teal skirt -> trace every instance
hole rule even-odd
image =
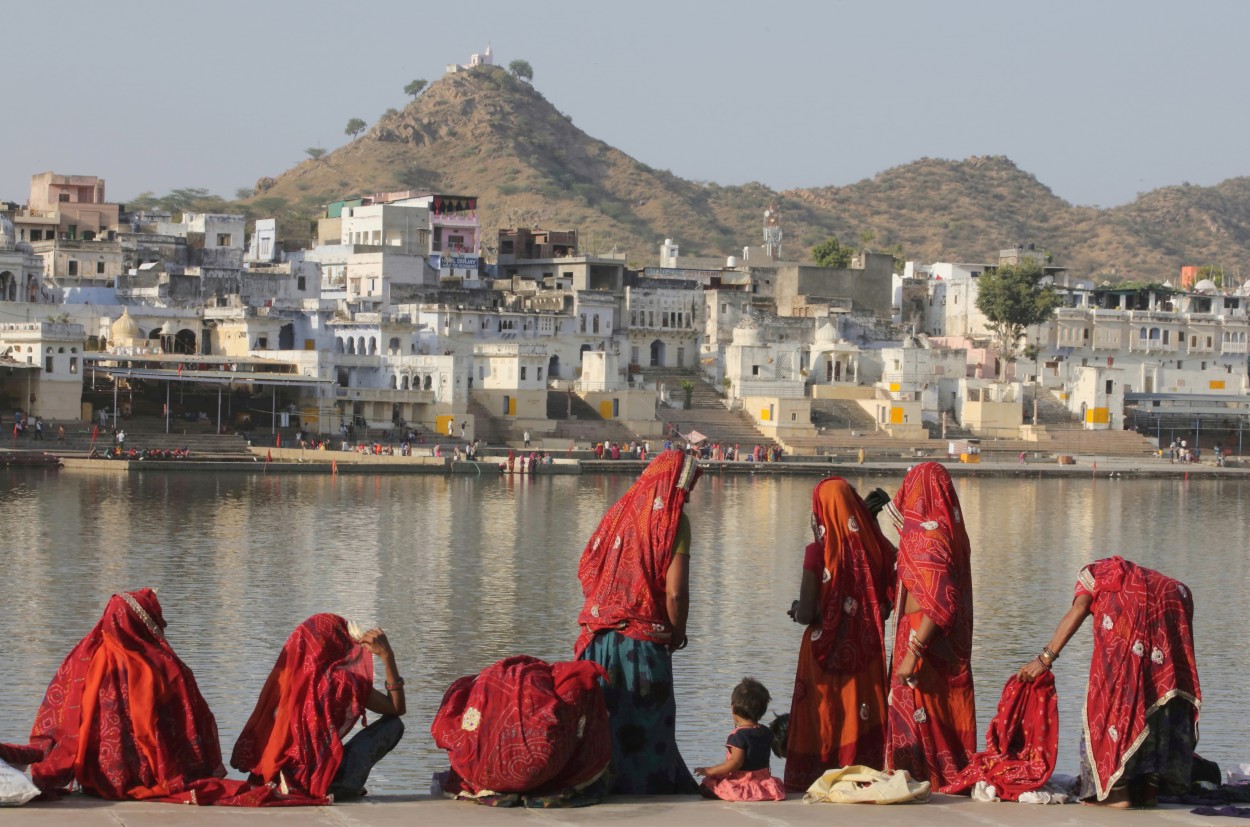
[[[675,735],[675,704],[671,655],[666,647],[650,642],[636,640],[615,632],[602,632],[595,637],[581,657],[603,665],[608,675],[608,683],[603,687],[612,733],[611,793],[631,795],[698,794],[698,786],[679,753]]]

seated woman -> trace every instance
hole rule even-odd
[[[394,654],[384,632],[377,628],[361,633],[339,615],[317,614],[298,626],[287,640],[263,688],[255,708],[233,749],[231,766],[249,774],[252,783],[276,784],[282,794],[299,795],[321,803],[346,800],[367,794],[364,785],[373,766],[399,742],[405,728],[400,718],[406,711],[403,677],[399,676]],[[384,659],[386,694],[374,689],[372,658],[375,654]],[[343,740],[367,710],[381,715],[345,744]]]
[[[607,676],[600,665],[589,661],[549,663],[527,656],[514,656],[498,662],[478,674],[457,679],[446,692],[430,730],[438,746],[448,751],[452,769],[438,778],[444,794],[497,806],[579,806],[598,802],[607,788],[603,780],[611,757],[611,739],[607,709],[598,682]]]
[[[51,681],[37,715],[30,741],[45,757],[31,765],[32,779],[44,793],[69,790],[76,783],[84,792],[109,799],[137,799],[194,800],[195,788],[205,781],[224,777],[216,723],[189,669],[176,655],[165,637],[163,611],[152,589],[112,595],[99,622],[67,656]]]
[[[1159,790],[1170,793],[1183,792],[1189,787],[1201,697],[1192,632],[1193,602],[1189,588],[1176,580],[1116,556],[1094,562],[1080,571],[1071,609],[1064,615],[1048,645],[1018,672],[1019,680],[1031,682],[1048,670],[1088,615],[1094,615],[1094,645],[1083,715],[1082,777],[1085,797],[1110,807],[1154,806]]]

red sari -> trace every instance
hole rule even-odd
[[[110,799],[160,800],[197,803],[197,792],[211,799],[238,792],[241,782],[225,782],[216,723],[189,668],[175,654],[164,635],[165,622],[155,591],[144,589],[112,596],[97,624],[66,657],[48,687],[31,733],[31,745],[42,751],[44,758],[30,766],[34,782],[44,793],[68,790],[75,782],[87,793]]]
[[[1192,745],[1197,739],[1197,722],[1201,700],[1192,631],[1193,601],[1188,587],[1176,580],[1118,557],[1100,560],[1083,568],[1075,592],[1093,597],[1090,609],[1094,626],[1094,647],[1082,720],[1087,763],[1091,769],[1098,799],[1105,800],[1151,732],[1152,714],[1176,698],[1189,705],[1188,731],[1177,739]]]
[[[236,743],[231,758],[231,767],[249,773],[253,782],[277,784],[278,789],[307,804],[329,803],[328,790],[343,757],[343,738],[364,714],[364,706],[373,686],[372,654],[350,637],[345,619],[331,614],[317,614],[299,625],[287,640],[263,688],[255,708]]]
[[[459,678],[448,688],[430,729],[437,745],[448,751],[452,770],[442,787],[445,792],[473,797],[489,794],[517,794],[540,797],[571,793],[598,779],[607,768],[611,755],[608,713],[597,681],[607,678],[601,666],[588,660],[550,664],[527,656],[515,656],[498,662],[477,675]]]
[[[1059,722],[1053,673],[1047,671],[1033,681],[1024,684],[1013,675],[1005,685],[995,718],[991,721],[986,736],[986,750],[975,755],[961,773],[939,792],[956,794],[966,792],[981,781],[994,786],[998,796],[1005,801],[1016,801],[1022,793],[1039,789],[1049,780],[1054,771],[1057,759]]]
[[[883,625],[893,600],[895,551],[854,489],[843,479],[835,477],[820,482],[813,491],[813,512],[823,539],[813,551],[819,555],[818,619],[804,633],[799,654],[786,755],[785,784],[790,790],[805,791],[826,769],[857,764],[882,768],[885,754],[887,674]]]
[[[908,654],[908,639],[926,614],[939,628],[915,668],[916,686],[908,686],[895,676],[891,680],[887,768],[908,770],[917,780],[929,780],[934,788],[945,787],[967,764],[976,750],[975,700],[971,665],[973,606],[969,543],[958,500],[946,468],[930,461],[910,469],[893,501],[903,519],[898,550],[899,605],[905,608],[911,596],[921,609],[899,617],[893,658],[896,670]]]
[[[694,459],[674,449],[660,453],[623,497],[608,510],[583,552],[577,572],[586,598],[578,620],[581,632],[574,648],[579,658],[597,632],[612,630],[634,639],[669,645],[673,634],[666,603],[666,579],[678,526],[683,507],[700,472]]]

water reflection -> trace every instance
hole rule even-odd
[[[227,755],[286,636],[297,623],[316,611],[332,611],[387,628],[410,687],[410,734],[369,785],[381,791],[423,791],[443,761],[428,735],[428,723],[448,683],[509,654],[526,653],[553,660],[570,656],[581,599],[575,570],[581,550],[606,508],[633,481],[624,477],[299,477],[216,475],[141,475],[0,473],[0,507],[5,515],[0,566],[0,650],[8,678],[0,687],[0,740],[21,741],[28,732],[44,688],[66,651],[91,627],[112,592],[147,585],[160,587],[172,644],[193,669],[218,722]],[[1043,646],[1070,601],[1077,570],[1092,559],[1118,553],[1184,580],[1196,595],[1195,631],[1204,693],[1201,753],[1226,765],[1240,760],[1249,727],[1236,710],[1238,620],[1247,616],[1246,527],[1241,518],[1250,488],[1235,481],[956,480],[973,546],[976,613],[974,660],[982,732],[1008,675]],[[693,526],[691,648],[675,656],[681,750],[692,764],[719,760],[729,722],[729,692],[741,677],[752,674],[770,687],[777,712],[788,708],[800,631],[783,613],[797,593],[814,479],[737,476],[701,479],[688,508]],[[1076,635],[1056,668],[1062,721],[1060,770],[1074,771],[1078,715],[1088,667],[1090,632]],[[899,480],[851,479],[862,491]]]

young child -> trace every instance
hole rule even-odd
[[[731,697],[732,714],[736,726],[727,739],[726,760],[716,766],[695,768],[694,774],[704,776],[700,791],[713,798],[736,801],[784,800],[785,796],[784,787],[781,781],[773,777],[770,770],[770,753],[774,736],[769,727],[759,723],[771,700],[768,690],[754,678],[744,678],[734,690]]]

